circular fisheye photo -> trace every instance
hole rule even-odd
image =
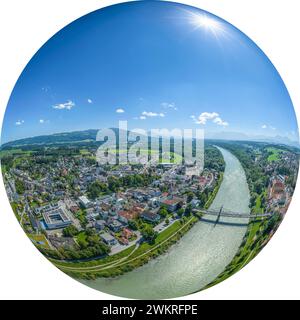
[[[26,235],[40,252],[65,274],[94,289],[117,296],[140,299],[162,299],[186,296],[217,284],[240,270],[256,256],[273,236],[287,212],[296,184],[299,160],[298,128],[293,106],[287,90],[278,72],[263,52],[243,33],[227,22],[205,11],[181,4],[162,1],[136,1],[103,8],[84,16],[68,25],[56,34],[39,49],[21,74],[12,92],[4,117],[1,136],[1,169],[6,192],[14,213]]]

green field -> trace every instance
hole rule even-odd
[[[83,155],[91,155],[91,152],[89,150],[85,149],[80,149],[80,154]]]
[[[271,153],[268,157],[268,159],[267,157],[268,162],[275,162],[279,160],[280,159],[280,155],[282,152],[282,150],[280,149],[275,148],[271,147],[266,149],[269,153]]]
[[[171,163],[178,164],[182,163],[182,156],[176,153],[172,152],[164,152],[162,155],[161,159],[158,161],[161,163]],[[148,149],[150,150],[144,149],[140,149],[139,151],[140,155],[157,155],[160,153],[156,150],[154,150]],[[124,154],[129,151],[127,151],[124,149],[117,150],[115,149],[111,149],[113,150],[108,150],[108,153],[111,154],[116,154],[118,151],[119,155]]]
[[[27,235],[32,242],[38,247],[49,249],[50,249],[49,243],[48,242],[45,236],[46,235],[40,234],[27,234]]]
[[[255,207],[253,209],[253,213],[263,213],[264,211],[264,209],[262,203],[262,198],[267,196],[267,190],[265,190],[265,191],[261,193],[261,194],[257,196],[255,204]]]

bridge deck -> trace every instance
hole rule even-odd
[[[268,218],[273,216],[275,214],[273,213],[264,213],[260,214],[240,213],[236,213],[224,210],[220,211],[209,210],[201,209],[194,209],[193,212],[196,213],[200,213],[215,216],[227,217],[238,218],[243,218],[247,219],[256,218]]]

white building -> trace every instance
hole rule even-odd
[[[80,203],[84,208],[88,208],[91,204],[91,203],[86,196],[81,196],[78,198]]]

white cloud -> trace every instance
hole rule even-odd
[[[124,113],[125,111],[125,110],[121,108],[117,108],[119,109],[116,109],[116,113]]]
[[[153,112],[149,111],[151,112],[144,111],[143,113],[142,111],[142,116],[149,117],[165,117],[165,114],[163,113],[159,113]]]
[[[141,116],[139,117],[141,120],[145,120],[146,118],[146,116]]]
[[[218,125],[223,126],[228,126],[229,125],[228,122],[224,121],[219,117],[217,117],[212,121]]]
[[[91,104],[93,103],[92,99],[88,98],[87,101],[90,105]]]
[[[41,119],[40,118],[39,123],[43,124],[45,121],[46,120]]]
[[[75,103],[73,101],[69,100],[67,102],[54,105],[53,107],[54,109],[63,110],[63,109],[70,110],[75,106]]]
[[[25,121],[23,120],[19,120],[17,121],[16,121],[15,125],[19,126],[23,124]]]
[[[210,113],[208,112],[203,112],[203,114],[202,112],[198,118],[199,125],[200,124],[201,124],[205,125],[208,120],[211,120],[219,116],[219,114],[215,112]]]
[[[205,125],[206,125],[207,121],[210,120],[214,122],[216,124],[222,126],[227,126],[230,124],[227,122],[222,120],[218,113],[216,112],[202,112],[198,117],[198,119],[196,116],[192,115],[190,117],[196,124]]]
[[[264,129],[270,129],[274,131],[275,129],[276,131],[276,128],[270,125],[268,125],[264,124],[264,126],[263,124],[261,128]]]
[[[172,103],[165,102],[161,103],[161,106],[166,109],[172,109],[176,111],[177,109],[178,111],[178,109],[175,104],[176,103]]]

